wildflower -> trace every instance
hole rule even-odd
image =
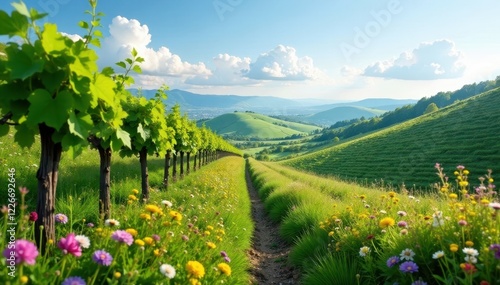
[[[361,247],[359,252],[360,256],[364,257],[370,253],[371,249],[369,247],[365,246],[364,246],[362,247]]]
[[[135,244],[142,247],[143,245],[144,247],[145,243],[142,239],[137,239],[134,241],[134,245]]]
[[[188,261],[186,265],[186,270],[188,273],[189,277],[198,278],[202,278],[205,274],[205,270],[203,266],[200,262],[196,261]]]
[[[220,272],[222,273],[226,275],[226,276],[230,276],[231,274],[231,267],[226,263],[219,263],[217,266],[218,270],[222,271]]]
[[[161,214],[162,212],[162,211],[159,207],[155,205],[150,204],[145,206],[145,210],[153,214]]]
[[[471,255],[468,255],[463,259],[467,262],[472,264],[477,263],[477,259],[476,257]]]
[[[402,216],[406,216],[408,214],[404,211],[398,211],[397,214],[402,217]]]
[[[146,220],[151,220],[151,215],[147,213],[141,213],[140,215],[140,219],[144,220],[148,221]]]
[[[136,195],[140,192],[136,189],[133,189],[132,192],[135,196]]]
[[[181,237],[183,241],[189,241],[189,237],[186,235],[182,235]]]
[[[479,254],[477,250],[473,248],[472,248],[467,247],[462,250],[466,255],[475,256],[477,256]]]
[[[471,247],[475,244],[473,242],[468,240],[468,241],[465,242],[465,244],[467,247]]]
[[[161,203],[163,205],[166,207],[171,207],[173,206],[172,202],[171,202],[167,200],[162,200]]]
[[[3,252],[4,257],[8,259],[13,256],[15,257],[15,265],[25,263],[29,265],[34,265],[36,261],[36,258],[39,254],[36,246],[32,242],[23,239],[19,239],[14,242],[14,246],[8,246]]]
[[[61,213],[59,213],[55,215],[55,221],[58,223],[66,224],[68,221],[68,217],[65,215]]]
[[[154,243],[154,242],[153,238],[149,237],[146,237],[143,239],[144,241],[147,245],[153,245]]]
[[[442,216],[442,212],[441,211],[437,211],[432,215],[433,217],[433,222],[432,226],[434,227],[438,227],[444,225],[444,220]]]
[[[37,212],[30,212],[29,217],[29,221],[35,222],[36,220],[37,222],[38,216]]]
[[[122,275],[118,270],[116,273],[115,271],[113,275],[115,279],[119,279]]]
[[[130,201],[135,201],[139,199],[134,195],[129,195],[128,198]]]
[[[464,272],[464,273],[468,274],[472,274],[476,272],[477,271],[476,267],[472,264],[468,263],[462,263],[461,262],[460,267]]]
[[[459,226],[466,226],[467,225],[467,221],[465,220],[459,220],[458,223]]]
[[[493,251],[494,251],[494,255],[496,259],[500,259],[500,244],[493,244],[491,245],[490,245],[489,249]]]
[[[399,263],[400,260],[398,256],[393,256],[389,258],[386,263],[388,267],[392,267],[398,263]]]
[[[107,266],[111,265],[113,258],[109,253],[103,250],[98,250],[94,252],[92,256],[93,261],[100,265],[104,265]]]
[[[90,244],[90,240],[87,236],[83,235],[76,235],[75,238],[75,240],[77,240],[80,246],[80,247],[85,248],[89,248]]]
[[[381,219],[379,223],[379,226],[382,228],[391,227],[389,226],[394,226],[395,224],[395,220],[393,218],[389,217],[384,217],[386,218]]]
[[[82,252],[81,251],[80,243],[75,239],[75,235],[74,233],[70,233],[64,239],[64,237],[60,239],[57,245],[63,252],[64,254],[68,254],[68,253],[77,257],[81,256]]]
[[[407,229],[403,229],[400,231],[400,235],[407,235],[408,234],[408,230]]]
[[[86,285],[86,283],[81,277],[75,276],[71,276],[73,277],[69,277],[64,280],[61,285]]]
[[[115,219],[108,219],[106,220],[105,221],[105,225],[111,227],[118,227],[120,225],[119,221],[118,221]]]
[[[399,221],[397,224],[398,227],[406,228],[408,225],[406,221]]]
[[[211,242],[208,242],[206,243],[207,245],[210,249],[215,249],[216,247],[215,243]]]
[[[138,234],[137,230],[136,230],[132,228],[127,228],[129,229],[124,230],[133,236],[134,237],[138,235]]]
[[[19,187],[19,193],[20,191],[21,195],[25,195],[29,193],[29,190],[25,187]]]
[[[432,257],[434,259],[438,259],[444,257],[444,252],[442,251],[438,251],[434,253]]]
[[[128,232],[123,230],[118,230],[114,232],[113,233],[111,236],[112,239],[120,243],[124,243],[128,245],[129,246],[133,243],[134,239],[132,235]]]
[[[406,261],[401,264],[399,268],[401,272],[406,273],[413,273],[418,272],[418,268],[417,264],[412,261]]]
[[[458,251],[459,247],[457,244],[450,244],[450,250],[451,252],[455,252]]]
[[[89,223],[88,222],[87,227],[92,228],[94,227],[94,224],[93,223]]]
[[[156,234],[153,234],[152,237],[156,242],[157,240],[157,242],[161,240],[160,236]]]
[[[489,203],[489,207],[495,210],[495,211],[500,210],[500,203],[496,202],[491,202],[493,203]]]
[[[23,276],[20,277],[20,280],[21,284],[25,284],[28,283],[29,279],[28,276],[23,275]]]
[[[416,280],[418,281],[414,281],[413,283],[410,284],[413,285],[427,285],[427,283],[421,280]]]
[[[402,261],[403,260],[413,260],[413,258],[415,254],[411,249],[407,248],[408,249],[403,250],[400,255]]]
[[[182,219],[182,215],[179,212],[175,211],[174,212],[173,210],[169,212],[169,214],[172,218],[172,220],[179,221],[183,220]]]
[[[175,269],[172,265],[168,264],[162,264],[160,267],[160,272],[168,278],[170,279],[174,278],[176,274],[176,270]]]

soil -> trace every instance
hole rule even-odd
[[[246,171],[246,180],[252,206],[252,216],[254,223],[253,247],[247,252],[252,266],[250,270],[251,278],[250,284],[299,284],[299,271],[288,264],[288,255],[292,246],[285,243],[279,236],[279,225],[273,222],[267,217],[263,203],[260,199],[256,190],[253,186],[248,169]]]

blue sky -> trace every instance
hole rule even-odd
[[[408,98],[417,99],[434,95],[438,92],[455,90],[466,84],[496,78],[500,73],[500,37],[498,37],[500,2],[492,0],[470,1],[460,0],[422,1],[394,0],[318,0],[314,1],[256,0],[172,0],[168,1],[100,0],[97,9],[106,15],[102,20],[103,48],[98,51],[101,66],[111,65],[127,56],[134,46],[146,60],[143,66],[144,74],[136,77],[137,85],[147,89],[157,88],[163,83],[173,88],[181,89],[203,94],[224,94],[274,96],[290,98],[320,98],[332,100],[355,100],[367,98]],[[87,1],[77,0],[26,0],[27,5],[50,14],[46,21],[58,23],[60,30],[72,36],[83,33],[77,25],[79,20],[89,19],[83,12],[89,8]],[[7,1],[1,1],[1,10],[12,10]]]

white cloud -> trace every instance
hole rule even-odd
[[[457,50],[454,43],[449,40],[439,40],[429,43],[421,43],[418,47],[411,51],[402,52],[399,57],[389,60],[377,62],[365,69],[363,75],[367,76],[409,80],[429,80],[438,79],[457,78],[463,75],[465,68],[463,64],[463,53]]]
[[[226,54],[220,54],[213,58],[213,64],[215,68],[210,76],[199,76],[187,79],[186,83],[197,85],[225,86],[234,85],[242,85],[253,84],[256,82],[243,76],[248,72],[251,63],[251,59],[247,57],[242,58]]]
[[[180,56],[173,53],[166,47],[161,47],[157,50],[147,47],[151,41],[151,36],[147,25],[143,25],[138,21],[134,19],[130,20],[121,16],[117,16],[112,21],[109,27],[110,36],[104,39],[100,53],[101,62],[106,66],[115,66],[114,63],[131,57],[131,52],[134,47],[137,51],[139,56],[144,57],[144,63],[140,64],[144,74],[150,76],[137,76],[136,85],[141,85],[141,80],[145,80],[144,84],[148,85],[152,82],[159,81],[168,77],[178,77],[187,78],[191,76],[207,76],[211,74],[210,70],[206,67],[204,63],[190,63],[182,60]],[[151,76],[158,76],[158,78],[151,78]]]
[[[293,47],[278,45],[276,48],[266,53],[261,54],[254,63],[250,64],[250,68],[246,76],[249,78],[259,80],[286,80],[297,81],[315,79],[323,77],[322,71],[314,67],[313,61],[309,56],[299,57],[297,56],[296,51]]]
[[[69,38],[74,42],[77,42],[79,40],[83,40],[83,39],[80,35],[76,34],[66,34],[68,33],[61,32],[62,35]]]

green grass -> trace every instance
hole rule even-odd
[[[500,107],[500,90],[496,89],[460,102],[430,114],[369,134],[348,141],[320,151],[282,162],[297,169],[352,181],[390,185],[397,188],[404,183],[408,189],[421,189],[428,188],[433,182],[433,165],[437,162],[441,163],[446,169],[453,169],[460,164],[465,165],[474,171],[469,175],[476,178],[486,173],[487,169],[492,169],[494,173],[500,171],[500,142],[495,135],[500,132],[500,113],[495,111],[495,107]],[[471,181],[477,184],[477,180]]]
[[[394,284],[411,284],[413,280],[422,280],[430,284],[437,284],[439,278],[445,278],[449,284],[475,284],[482,280],[499,280],[499,272],[494,270],[500,263],[486,248],[500,240],[499,235],[500,231],[495,210],[488,206],[490,202],[499,200],[497,194],[493,193],[472,196],[475,192],[474,186],[460,187],[452,182],[447,192],[433,191],[400,191],[379,183],[371,188],[305,173],[276,163],[265,163],[249,159],[254,181],[261,187],[273,181],[273,186],[264,202],[268,207],[270,216],[280,223],[280,236],[294,245],[288,258],[291,264],[302,269],[303,277],[300,284]],[[387,260],[394,256],[399,256],[406,248],[415,251],[414,262],[420,267],[417,275],[402,274],[399,269],[400,262],[393,268],[387,267]],[[481,259],[477,264],[478,274],[474,275],[474,282],[466,281],[468,277],[460,267],[465,262],[462,250],[465,246],[483,250],[479,254]],[[438,251],[443,251],[446,257],[444,264],[431,257]],[[387,218],[395,223],[391,226],[381,226],[380,222]],[[371,252],[366,256],[362,256],[359,250],[367,246]],[[435,226],[437,213],[442,213],[442,224]],[[453,253],[450,249],[450,244],[457,244],[461,251]],[[439,178],[434,172],[430,179],[439,183]],[[452,169],[445,171],[446,175],[454,176]],[[396,225],[402,221],[409,227]],[[467,227],[459,224],[467,221]]]
[[[293,135],[306,134],[315,130],[319,129],[319,127],[276,119],[261,114],[236,112],[222,115],[205,122],[206,126],[219,135],[241,136],[248,137],[256,137],[264,139],[283,138]]]
[[[67,276],[81,275],[89,284],[94,284],[94,272],[99,280],[107,280],[106,284],[161,284],[188,284],[186,264],[189,260],[197,260],[205,266],[206,274],[200,281],[209,284],[223,281],[227,284],[247,284],[249,279],[246,251],[251,245],[253,226],[245,177],[245,161],[240,157],[226,157],[213,162],[171,184],[167,192],[162,189],[163,158],[149,157],[149,168],[151,192],[150,204],[161,206],[165,215],[155,216],[149,221],[140,217],[145,211],[144,205],[128,201],[133,189],[140,189],[140,166],[137,158],[121,158],[115,154],[111,165],[112,195],[111,217],[120,221],[120,229],[135,228],[138,232],[135,240],[143,239],[158,235],[161,240],[150,246],[146,245],[144,249],[134,244],[118,251],[109,236],[113,230],[104,226],[98,215],[98,171],[99,165],[97,152],[89,149],[74,160],[63,157],[60,165],[59,182],[56,195],[56,213],[65,213],[70,219],[67,225],[57,224],[55,245],[49,246],[47,257],[39,255],[34,266],[23,266],[23,274],[29,277],[30,284],[59,284]],[[35,177],[38,161],[39,146],[35,145],[30,149],[20,149],[13,141],[12,134],[0,138],[0,163],[1,183],[7,188],[8,168],[16,168],[16,186],[25,186],[30,190],[26,197],[26,214],[36,209],[37,183]],[[81,258],[66,256],[62,259],[62,252],[56,245],[58,240],[70,232],[87,235],[91,241],[91,248],[83,250]],[[97,249],[107,249],[117,260],[108,268],[97,271],[97,266],[89,256]],[[220,254],[221,249],[229,254],[232,273],[229,278],[212,269],[224,261]],[[29,220],[16,216],[19,226],[16,233],[18,238],[30,238],[34,235],[32,227],[26,227]],[[168,263],[176,268],[177,275],[170,283],[158,270],[161,263]],[[20,274],[14,280],[8,279],[7,266],[0,268],[0,283],[19,282]],[[183,220],[178,223],[169,220],[169,210],[180,212]],[[167,209],[161,204],[162,199],[173,202],[173,208]],[[0,193],[1,204],[7,203],[7,190]],[[0,225],[4,230],[8,219],[2,217]],[[113,278],[113,272],[121,272],[122,278]],[[0,241],[0,249],[5,249],[5,238]],[[213,242],[217,248],[210,249],[206,242]],[[61,260],[67,260],[64,272],[61,267]],[[90,221],[97,227],[91,228],[84,226]],[[57,277],[56,270],[62,271],[62,277]],[[20,204],[16,215],[22,215]],[[184,235],[189,241],[183,240]]]
[[[308,116],[302,117],[301,120],[317,124],[326,125],[331,125],[337,122],[351,119],[364,117],[369,118],[381,115],[388,111],[358,106],[340,106]]]

